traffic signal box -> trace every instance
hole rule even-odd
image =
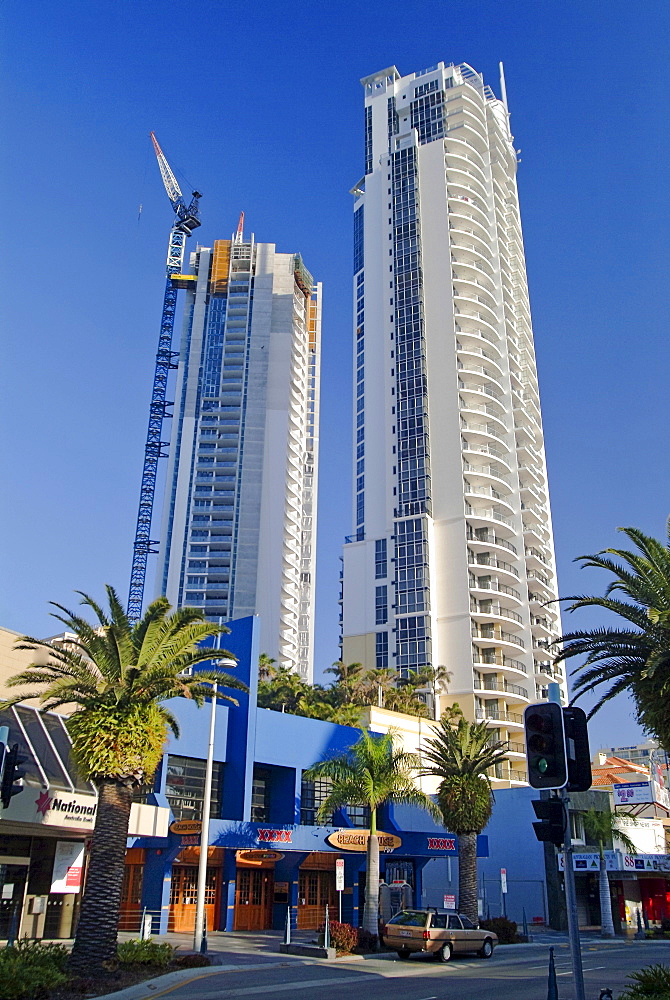
[[[532,787],[539,789],[558,789],[564,787],[568,780],[568,771],[563,716],[563,710],[558,703],[544,702],[528,706],[525,710],[524,717],[529,782]]]
[[[529,783],[532,787],[540,789],[558,789],[566,787],[568,791],[586,791],[591,787],[592,781],[587,722],[584,711],[577,707],[562,708],[557,702],[544,702],[526,707],[524,714]]]
[[[26,773],[19,767],[26,759],[19,756],[19,745],[15,743],[9,748],[4,744],[0,743],[2,758],[0,765],[0,801],[4,809],[8,807],[13,796],[23,791],[22,779]]]
[[[533,800],[532,805],[539,822],[533,822],[533,827],[538,841],[552,843],[559,848],[565,842],[566,812],[563,801],[557,797],[543,800]]]

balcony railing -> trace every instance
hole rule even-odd
[[[508,642],[525,649],[525,642],[519,636],[503,631],[498,625],[484,625],[480,626],[473,622],[471,628],[471,633],[473,637],[478,638],[495,640]]]
[[[491,531],[482,531],[477,533],[468,525],[467,536],[468,540],[490,544],[494,544],[510,551],[517,556],[517,549],[511,543],[497,535]]]
[[[527,698],[529,697],[527,689],[519,685],[507,682],[491,681],[486,680],[482,683],[480,679],[474,679],[474,688],[477,690],[491,691],[504,693],[508,692],[514,694]]]
[[[465,504],[465,512],[467,516],[491,519],[514,528],[514,523],[512,519],[503,515],[492,508],[488,508],[474,509],[467,501]]]
[[[483,708],[477,708],[474,713],[478,721],[484,720],[501,721],[509,722],[515,724],[523,724],[523,717],[521,714],[508,712],[506,710]]]
[[[486,666],[498,666],[521,671],[526,675],[529,669],[522,662],[506,656],[502,654],[487,654],[485,657],[477,653],[473,653],[473,663]]]
[[[475,582],[471,583],[470,587],[481,590],[488,590],[509,595],[521,601],[521,596],[520,592],[506,585],[500,583],[496,580],[491,580],[487,581],[475,578]]]
[[[479,602],[471,599],[470,606],[470,611],[481,614],[490,614],[495,615],[513,620],[523,624],[523,619],[519,614],[503,606],[496,602],[490,601]]]
[[[474,557],[469,551],[468,556],[468,563],[472,565],[487,566],[500,569],[513,575],[518,579],[520,574],[515,567],[510,564],[491,555],[487,554],[480,554]]]

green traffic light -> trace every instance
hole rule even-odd
[[[537,762],[537,768],[540,773],[545,774],[548,768],[548,761],[544,758],[540,758]]]

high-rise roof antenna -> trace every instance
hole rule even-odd
[[[499,64],[500,84],[502,101],[504,105],[506,111],[509,113],[505,78],[503,62],[501,60]]]
[[[243,243],[244,221],[245,215],[244,211],[241,211],[239,218],[235,239],[235,243]]]

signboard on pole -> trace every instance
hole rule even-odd
[[[336,861],[335,875],[336,873],[336,890],[341,893],[344,889],[344,865],[345,867],[344,859],[338,858]]]
[[[507,892],[507,873],[505,868],[500,868],[501,892],[506,895]]]

